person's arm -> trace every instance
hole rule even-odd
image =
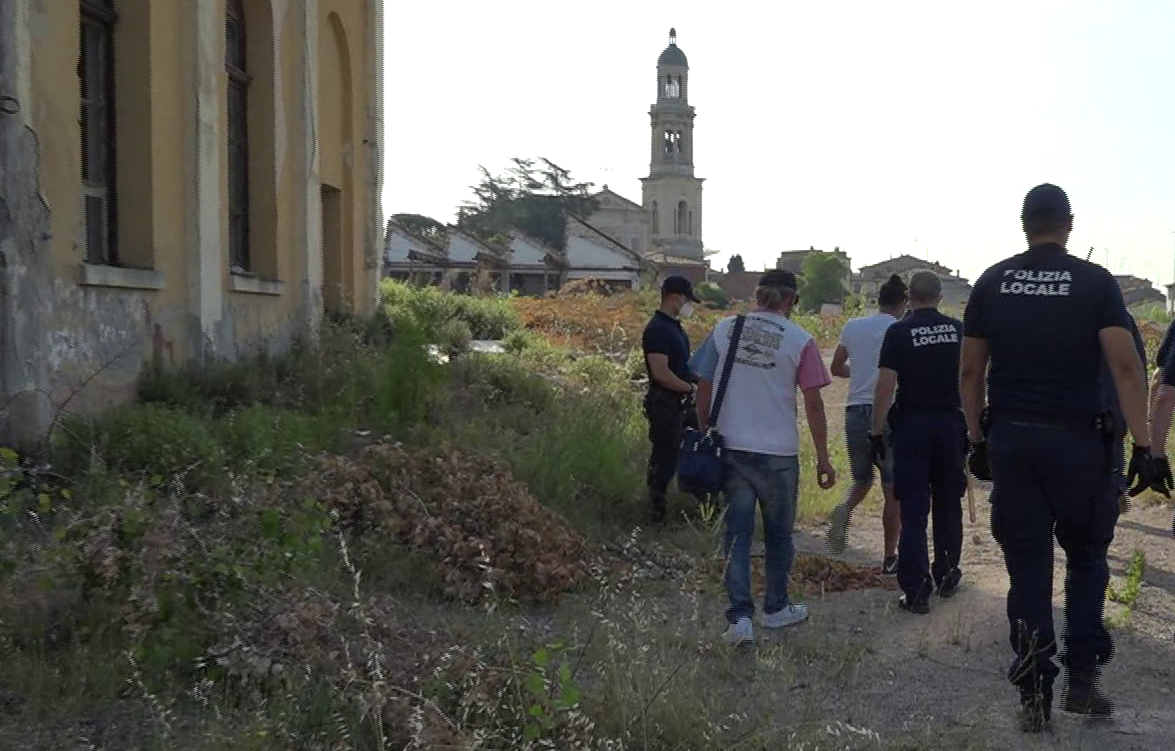
[[[1151,394],[1151,401],[1149,441],[1152,455],[1158,457],[1166,456],[1167,437],[1171,426],[1173,410],[1175,411],[1175,364],[1175,350],[1168,354],[1168,362],[1156,371],[1154,387]]]
[[[693,389],[693,384],[680,378],[672,372],[668,365],[668,355],[660,353],[648,353],[646,356],[651,376],[657,384],[671,391],[682,393],[690,393]]]
[[[704,430],[709,427],[710,408],[712,403],[713,383],[717,366],[718,353],[714,340],[714,333],[711,332],[702,343],[694,354],[689,363],[690,370],[698,377],[696,401],[696,409],[699,427]]]
[[[850,378],[851,374],[848,359],[848,353],[843,343],[840,343],[835,350],[830,368],[832,376],[843,378]]]
[[[1102,350],[1115,384],[1120,407],[1136,448],[1147,448],[1152,446],[1148,420],[1148,391],[1142,363],[1139,359],[1130,331],[1132,320],[1125,306],[1119,285],[1108,272],[1104,272],[1104,289],[1099,324],[1099,338]]]
[[[827,419],[821,389],[831,383],[831,376],[825,366],[818,347],[814,339],[810,339],[802,350],[797,369],[797,384],[803,395],[806,417],[816,452],[818,465],[825,467],[831,466],[827,442]]]
[[[986,377],[990,354],[982,304],[988,276],[986,271],[976,283],[965,306],[963,322],[963,337],[960,356],[960,394],[969,441],[973,444],[983,443],[985,439],[981,424],[981,416],[986,406]]]
[[[873,400],[871,435],[877,436],[883,434],[888,413],[893,400],[897,382],[897,372],[889,367],[879,367],[878,376],[874,391]]]

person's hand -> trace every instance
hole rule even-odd
[[[992,480],[992,476],[990,464],[987,451],[986,441],[970,443],[968,459],[968,468],[971,473],[977,480],[988,481]]]
[[[1175,489],[1175,477],[1173,477],[1168,457],[1164,455],[1151,457],[1155,467],[1156,475],[1155,479],[1150,487],[1154,490],[1170,498],[1170,492]]]
[[[869,436],[869,456],[871,463],[875,464],[880,460],[886,459],[886,448],[884,435],[878,434]]]
[[[1170,498],[1170,492],[1165,484],[1165,480],[1160,480],[1159,474],[1160,468],[1155,459],[1150,455],[1150,446],[1140,446],[1136,444],[1133,448],[1127,474],[1127,486],[1133,485],[1129,491],[1129,496],[1133,498],[1149,487]]]
[[[817,461],[818,484],[820,488],[826,490],[831,488],[835,485],[836,479],[836,475],[831,463],[828,459],[821,459]]]

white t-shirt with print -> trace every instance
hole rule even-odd
[[[845,323],[839,342],[847,351],[850,371],[849,390],[846,406],[872,405],[879,370],[878,363],[881,346],[886,330],[898,319],[887,313],[878,313],[873,315],[855,318]]]
[[[797,389],[822,388],[832,381],[812,334],[779,313],[757,312],[747,315],[716,427],[729,449],[779,456],[797,456],[799,452],[797,421]],[[699,348],[691,363],[691,370],[713,384],[713,395],[716,396],[736,317],[729,317],[720,321]]]

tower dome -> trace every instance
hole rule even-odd
[[[671,28],[669,34],[669,44],[661,54],[658,60],[658,66],[677,66],[688,68],[688,62],[684,52],[676,45],[676,33],[675,28]]]

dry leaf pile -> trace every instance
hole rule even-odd
[[[373,530],[382,530],[398,543],[408,545],[435,562],[449,595],[468,602],[478,602],[493,592],[528,602],[550,602],[585,580],[593,555],[584,539],[559,516],[538,502],[504,465],[487,457],[450,450],[439,455],[424,451],[408,452],[400,444],[378,443],[365,447],[355,459],[331,455],[317,456],[309,484],[318,497],[331,505],[343,527],[368,536]]]

